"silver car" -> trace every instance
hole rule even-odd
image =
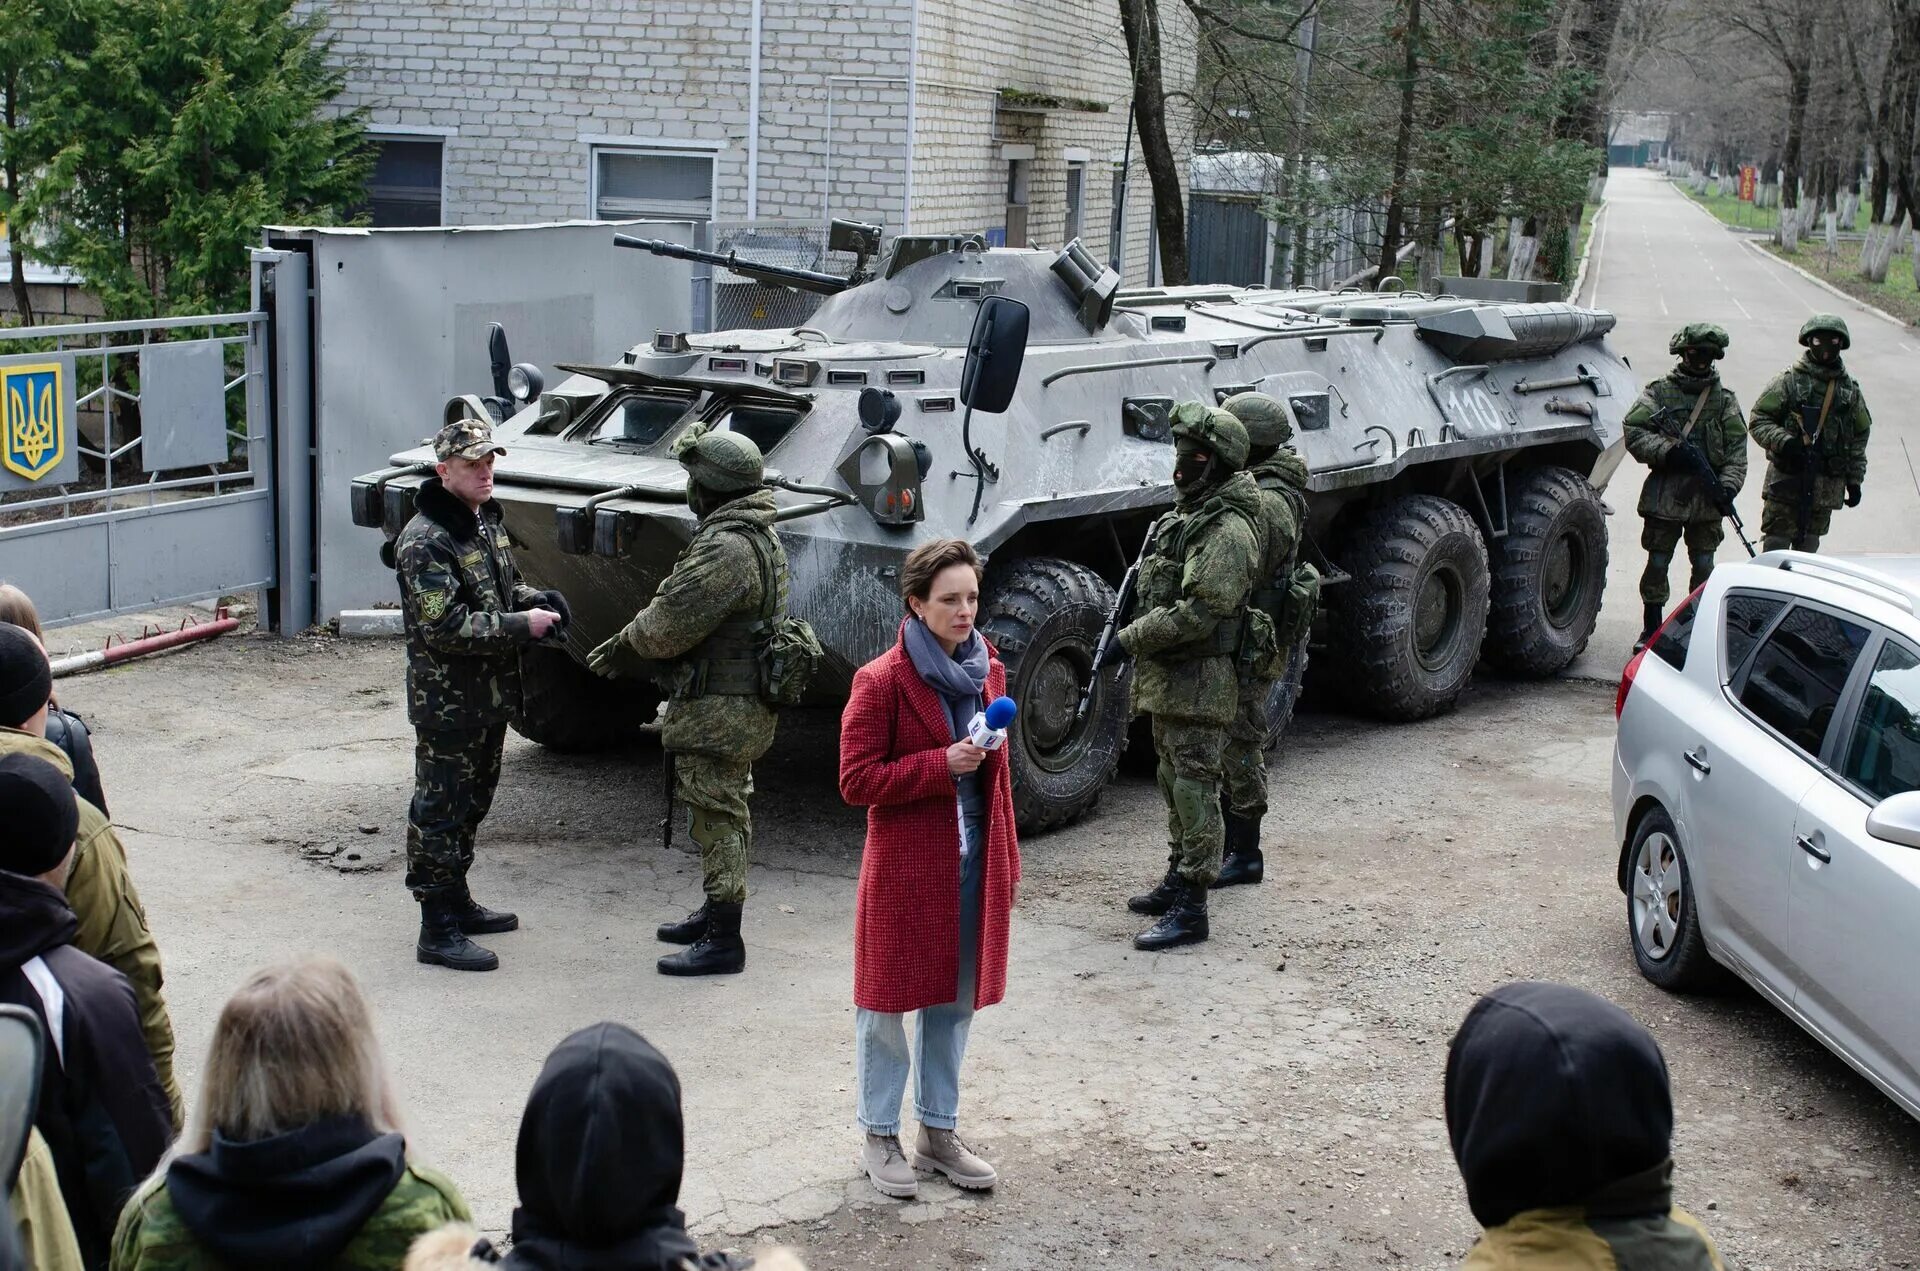
[[[1652,983],[1676,991],[1707,987],[1731,970],[1908,1110],[1920,1118],[1920,556],[1825,556],[1772,551],[1748,562],[1719,567],[1628,664],[1620,685],[1612,796],[1631,946],[1640,970]]]

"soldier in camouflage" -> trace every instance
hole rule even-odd
[[[1228,397],[1222,407],[1242,423],[1250,443],[1247,473],[1259,489],[1264,554],[1251,604],[1268,612],[1277,622],[1305,525],[1307,465],[1289,445],[1294,434],[1292,411],[1286,403],[1265,393],[1247,392]],[[1261,824],[1268,807],[1266,764],[1269,736],[1267,705],[1275,681],[1251,674],[1243,663],[1239,677],[1237,710],[1228,731],[1223,763],[1224,857],[1214,888],[1262,882],[1264,865],[1260,842]]]
[[[671,975],[727,974],[744,970],[745,954],[740,928],[751,842],[751,766],[773,742],[777,715],[763,697],[763,651],[787,604],[787,562],[773,526],[777,503],[763,484],[763,457],[749,437],[695,423],[674,444],[673,451],[688,472],[688,503],[699,518],[699,527],[650,602],[623,630],[593,650],[588,664],[603,675],[645,675],[662,680],[670,693],[661,741],[674,767],[673,797],[689,808],[691,836],[701,849],[705,903],[684,920],[660,926],[658,939],[691,947],[658,960],[659,972]]]
[[[1627,451],[1651,468],[1638,502],[1648,560],[1640,581],[1644,625],[1636,652],[1661,624],[1669,596],[1669,572],[1676,548],[1684,537],[1691,566],[1689,590],[1699,587],[1713,570],[1715,554],[1724,536],[1723,519],[1746,478],[1746,427],[1734,393],[1722,384],[1713,364],[1723,358],[1730,342],[1726,331],[1713,323],[1690,323],[1672,336],[1668,349],[1680,359],[1672,373],[1650,381],[1623,421]]]
[[[1208,939],[1207,890],[1220,873],[1224,835],[1221,802],[1222,757],[1239,698],[1236,662],[1245,603],[1259,579],[1265,553],[1260,491],[1244,471],[1249,447],[1247,433],[1236,417],[1223,410],[1188,402],[1175,411],[1174,509],[1156,523],[1138,578],[1136,615],[1117,637],[1122,648],[1135,658],[1133,711],[1152,715],[1158,784],[1169,813],[1169,863],[1163,880],[1149,892],[1128,900],[1131,911],[1160,917],[1158,922],[1135,937],[1134,947],[1152,952]]]
[[[420,962],[479,972],[496,968],[498,957],[467,937],[517,929],[517,915],[489,910],[473,901],[467,882],[478,826],[489,810],[498,780],[506,725],[520,708],[520,648],[562,630],[570,611],[560,592],[534,590],[518,580],[499,504],[492,499],[494,457],[503,453],[486,422],[468,419],[447,423],[433,439],[437,475],[419,488],[415,513],[392,547],[407,634],[407,698],[409,719],[416,729],[416,787],[408,818],[406,882],[423,909],[416,956]]]
[[[1798,342],[1808,350],[1799,362],[1771,382],[1757,400],[1751,415],[1752,438],[1770,457],[1764,486],[1761,525],[1766,550],[1790,548],[1814,553],[1830,527],[1832,513],[1842,505],[1855,508],[1861,502],[1871,419],[1858,383],[1845,372],[1841,354],[1851,343],[1846,322],[1832,314],[1816,314],[1802,325]]]

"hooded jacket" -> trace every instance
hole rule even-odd
[[[73,946],[119,971],[132,984],[147,1048],[170,1106],[173,1129],[177,1132],[184,1125],[184,1104],[173,1072],[174,1034],[163,990],[164,980],[161,960],[128,866],[127,852],[105,814],[82,796],[74,862],[65,887],[66,901],[79,923]],[[44,760],[72,779],[73,769],[66,753],[45,739],[14,728],[0,727],[0,755],[20,753]]]
[[[170,1111],[142,1037],[132,988],[123,975],[72,946],[79,925],[60,890],[36,879],[0,871],[0,1000],[33,1011],[48,1041],[35,1122],[50,1151],[81,1254],[89,1268],[105,1267],[115,1219],[140,1179],[155,1169],[171,1138]]]
[[[1487,1231],[1463,1264],[1470,1269],[1545,1268],[1564,1271],[1721,1271],[1717,1251],[1699,1222],[1672,1206],[1670,1145],[1673,1119],[1667,1069],[1654,1039],[1625,1012],[1590,993],[1562,985],[1530,982],[1505,985],[1476,1001],[1451,1044],[1444,1081],[1448,1131],[1474,1216]]]
[[[113,1271],[192,1271],[214,1261],[226,1271],[392,1271],[416,1238],[448,1222],[469,1220],[468,1207],[450,1181],[428,1168],[407,1162],[402,1135],[378,1133],[360,1118],[330,1118],[276,1137],[239,1143],[216,1133],[210,1151],[176,1157],[162,1178],[151,1179],[128,1205],[114,1238]]]

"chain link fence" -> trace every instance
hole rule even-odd
[[[723,254],[734,251],[742,261],[848,277],[856,264],[852,254],[828,251],[828,227],[815,221],[719,220],[702,227],[705,248]],[[767,284],[717,265],[711,268],[711,330],[775,329],[803,326],[826,298],[819,294]]]

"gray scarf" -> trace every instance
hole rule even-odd
[[[983,693],[989,666],[987,645],[976,629],[949,657],[923,620],[910,616],[903,624],[903,638],[906,650],[918,674],[940,698],[947,711],[955,741],[967,737],[967,726],[973,716],[983,708]]]

